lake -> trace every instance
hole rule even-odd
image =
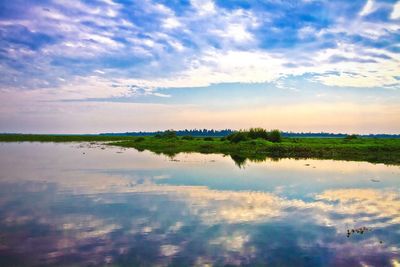
[[[144,151],[105,146],[98,143],[0,143],[0,266],[94,266],[98,265],[129,266],[206,266],[242,265],[293,266],[400,266],[400,167],[360,162],[308,159],[304,160],[286,159],[257,162],[244,161],[217,154],[179,154],[173,158]]]

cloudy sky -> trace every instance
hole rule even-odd
[[[55,133],[85,133],[194,128],[236,129],[254,126],[292,131],[315,131],[361,133],[400,133],[400,1],[348,0],[329,1],[317,0],[263,0],[255,1],[233,0],[229,1],[217,0],[81,0],[15,0],[0,2],[0,132]]]

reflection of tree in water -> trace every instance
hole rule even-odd
[[[235,163],[239,168],[241,168],[245,165],[247,158],[243,156],[239,155],[230,155],[230,156]]]
[[[276,157],[268,157],[264,155],[259,155],[248,157],[242,155],[236,154],[231,154],[230,156],[237,166],[240,168],[244,167],[248,159],[251,162],[263,162],[267,160],[268,159],[272,161],[278,161],[282,158]]]
[[[179,153],[168,151],[163,152],[153,151],[156,155],[164,155],[171,159],[171,160],[175,158]]]
[[[224,157],[225,156],[229,155],[236,165],[240,168],[244,167],[247,161],[254,162],[263,162],[267,160],[268,159],[272,161],[278,161],[282,158],[280,157],[275,156],[257,155],[252,155],[252,156],[237,154],[224,154]],[[151,151],[157,155],[164,155],[168,157],[170,161],[180,161],[176,159],[175,159],[178,154],[183,153],[193,153],[193,152],[183,152],[165,151],[161,152],[159,151],[149,150]],[[209,154],[212,152],[204,151],[200,151],[202,152],[195,152],[194,153]],[[138,148],[134,148],[140,152],[146,151],[145,150],[147,149]]]

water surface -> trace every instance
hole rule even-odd
[[[2,143],[0,149],[0,266],[21,265],[85,266],[109,264],[119,266],[218,265],[319,266],[393,266],[400,264],[400,167],[349,161],[283,159],[278,161],[248,162],[238,168],[232,159],[221,155],[181,154],[173,158],[151,153],[87,143]]]

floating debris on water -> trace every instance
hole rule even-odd
[[[347,237],[349,238],[351,235],[356,234],[364,234],[364,233],[372,230],[373,229],[364,226],[362,227],[350,229],[347,230]]]

